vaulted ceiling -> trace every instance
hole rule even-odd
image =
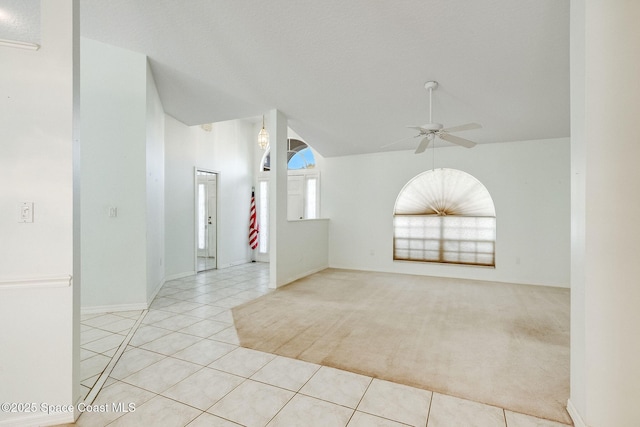
[[[320,1],[262,0],[80,0],[82,36],[148,55],[165,111],[188,125],[259,116],[271,109],[280,109],[289,119],[289,126],[324,156],[332,156],[414,148],[417,142],[414,138],[381,150],[386,143],[415,135],[404,126],[428,123],[428,95],[423,83],[436,79],[440,85],[433,95],[433,119],[447,127],[469,122],[480,122],[484,128],[457,134],[481,143],[542,139],[569,136],[569,0],[324,0]]]

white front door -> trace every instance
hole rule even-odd
[[[287,215],[287,220],[296,220],[304,218],[304,177],[300,175],[288,175],[288,192]]]
[[[217,176],[215,173],[197,170],[196,179],[196,196],[197,200],[196,207],[196,221],[197,227],[196,246],[197,262],[196,271],[202,271],[217,268]]]

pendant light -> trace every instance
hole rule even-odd
[[[258,143],[261,149],[265,150],[269,145],[269,135],[264,126],[264,116],[263,114],[262,121],[262,128],[258,136]]]

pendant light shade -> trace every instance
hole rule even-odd
[[[264,116],[263,114],[262,127],[262,128],[259,133],[258,138],[258,143],[261,149],[265,150],[269,145],[269,135],[264,126]]]

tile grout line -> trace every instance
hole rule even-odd
[[[124,352],[125,349],[140,325],[149,310],[143,310],[136,322],[131,328],[129,332],[108,364],[105,368],[87,396],[84,398],[84,404],[91,405],[101,390],[104,384],[114,368],[116,364]]]
[[[431,395],[429,400],[429,404],[427,412],[427,416],[425,424],[425,427],[427,427],[428,426],[430,414],[433,402],[433,399],[435,392],[431,391]]]
[[[354,412],[354,416],[356,412],[369,415],[374,417],[379,418],[399,424],[403,426],[413,426],[410,424],[408,424],[402,421],[401,421],[377,414],[361,410],[356,409]]]
[[[294,399],[297,394],[298,393],[294,393],[287,401],[271,418],[265,425],[266,426],[274,420],[290,402]]]
[[[374,377],[369,377],[371,378],[365,389],[364,393],[363,393],[358,402],[353,409],[353,411],[346,425],[348,425],[351,421],[353,417],[356,413],[357,412],[360,405],[371,385],[374,379]]]

